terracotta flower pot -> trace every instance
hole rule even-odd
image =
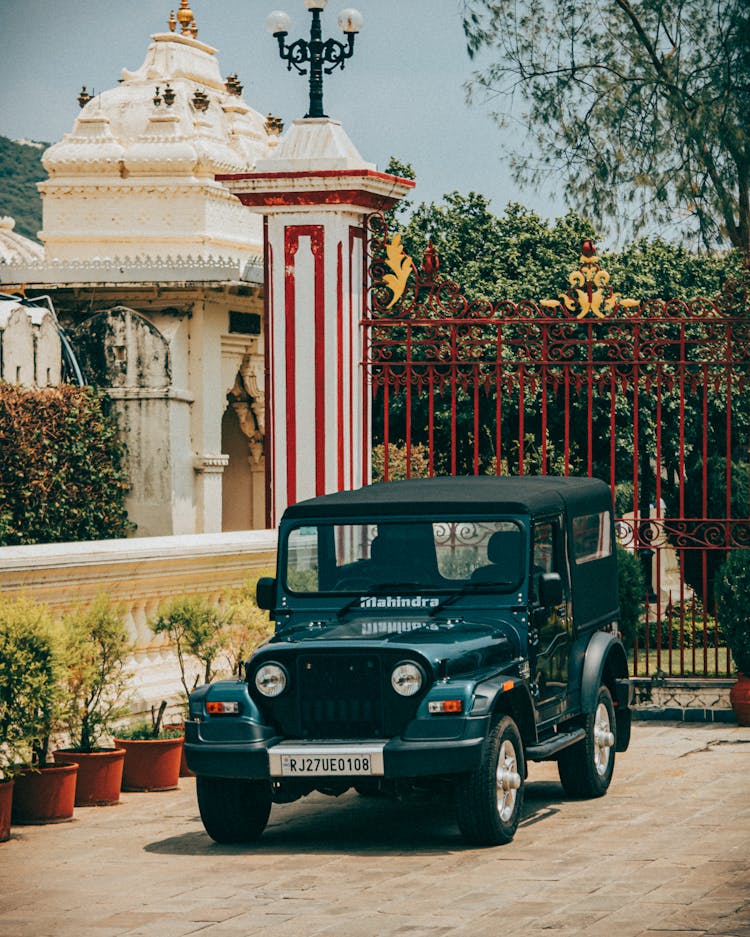
[[[0,842],[7,841],[10,837],[12,794],[13,796],[14,781],[10,780],[0,781]]]
[[[103,749],[91,752],[82,752],[63,750],[54,752],[56,763],[73,762],[78,763],[75,800],[75,806],[106,806],[118,803],[120,793],[125,753],[123,749],[116,748],[112,749]]]
[[[750,726],[750,677],[742,673],[738,673],[738,678],[736,683],[732,687],[730,691],[730,702],[737,719],[739,725],[747,727]]]
[[[181,755],[180,770],[180,777],[196,777],[195,772],[192,771],[188,766],[184,748],[184,744]]]
[[[195,777],[195,773],[188,768],[185,752],[184,743],[181,752],[180,768],[179,777]],[[168,728],[173,729],[178,729],[184,733],[184,722],[182,723],[173,723],[168,725]]]
[[[25,824],[43,824],[69,821],[73,818],[78,764],[57,764],[35,771],[28,770],[16,778],[12,808],[12,823]]]
[[[162,791],[175,789],[178,785],[184,737],[168,738],[137,740],[115,738],[115,745],[125,751],[125,757],[122,784],[122,791]]]

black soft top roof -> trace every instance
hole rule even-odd
[[[536,515],[564,510],[573,515],[611,509],[610,487],[601,480],[583,477],[537,476],[529,477],[459,476],[408,480],[374,484],[352,491],[339,492],[303,501],[286,508],[284,519],[336,517],[354,517],[373,513],[379,516],[390,515],[477,514],[492,513],[526,514]]]

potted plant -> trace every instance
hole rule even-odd
[[[225,609],[219,609],[200,596],[180,596],[163,605],[149,624],[155,634],[165,634],[175,646],[179,667],[185,707],[191,691],[202,682],[207,683],[214,679],[221,668],[222,659],[226,661],[226,669],[239,677],[242,664],[254,648],[271,633],[272,627],[266,612],[258,608],[254,598],[257,576],[231,594]],[[182,754],[180,776],[192,776]],[[184,722],[171,727],[184,730]]]
[[[79,764],[75,802],[77,806],[110,805],[119,801],[125,750],[120,748],[102,747],[102,743],[112,737],[114,727],[128,713],[127,692],[130,674],[125,671],[125,660],[133,648],[120,609],[113,606],[107,596],[101,594],[89,608],[66,615],[63,621],[68,666],[66,675],[67,701],[63,713],[63,722],[71,741],[70,748],[54,752],[56,761],[73,761]]]
[[[738,678],[730,693],[730,700],[739,724],[743,726],[750,726],[750,611],[747,606],[750,593],[750,550],[731,551],[716,578],[716,598],[717,616],[738,673]]]
[[[3,602],[0,608],[0,752],[0,841],[9,837],[11,815],[13,822],[51,822],[72,818],[76,766],[51,766],[47,760],[50,734],[56,728],[62,701],[61,683],[62,661],[59,630],[46,607],[22,598]]]
[[[182,595],[167,601],[157,611],[156,616],[149,621],[149,625],[156,635],[164,634],[175,647],[182,685],[183,707],[185,711],[190,692],[202,682],[209,683],[216,674],[216,663],[225,645],[224,633],[228,623],[228,616],[202,596],[194,595]],[[183,753],[179,776],[191,776],[192,772],[187,767]],[[184,721],[173,724],[172,728],[184,729]]]
[[[25,759],[26,767],[16,777],[12,809],[13,823],[32,824],[68,821],[73,817],[76,780],[78,766],[74,763],[56,764],[50,758],[50,739],[59,728],[64,701],[63,677],[65,664],[60,624],[54,621],[47,607],[24,599],[5,606],[2,613],[12,616],[22,633],[26,649],[30,656],[28,668],[36,677],[35,692],[26,696],[24,720],[27,729],[29,746]]]
[[[121,787],[123,791],[163,791],[175,789],[178,785],[184,737],[182,728],[162,725],[167,702],[163,700],[157,712],[152,706],[150,720],[145,720],[118,731],[114,739],[116,747],[126,750]]]

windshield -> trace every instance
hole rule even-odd
[[[526,567],[523,529],[518,521],[505,518],[479,520],[469,518],[430,521],[391,520],[374,523],[312,524],[292,528],[287,535],[283,575],[286,589],[295,594],[406,594],[452,592],[478,584],[504,592],[515,591],[522,581]]]

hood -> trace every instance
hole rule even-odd
[[[450,676],[501,666],[519,655],[520,643],[517,630],[511,622],[495,619],[491,622],[461,617],[434,619],[426,615],[410,616],[374,617],[365,613],[338,620],[291,622],[265,645],[260,653],[275,655],[303,649],[308,652],[313,648],[328,652],[335,650],[351,653],[381,648],[390,652],[417,653],[431,662],[435,670]]]

